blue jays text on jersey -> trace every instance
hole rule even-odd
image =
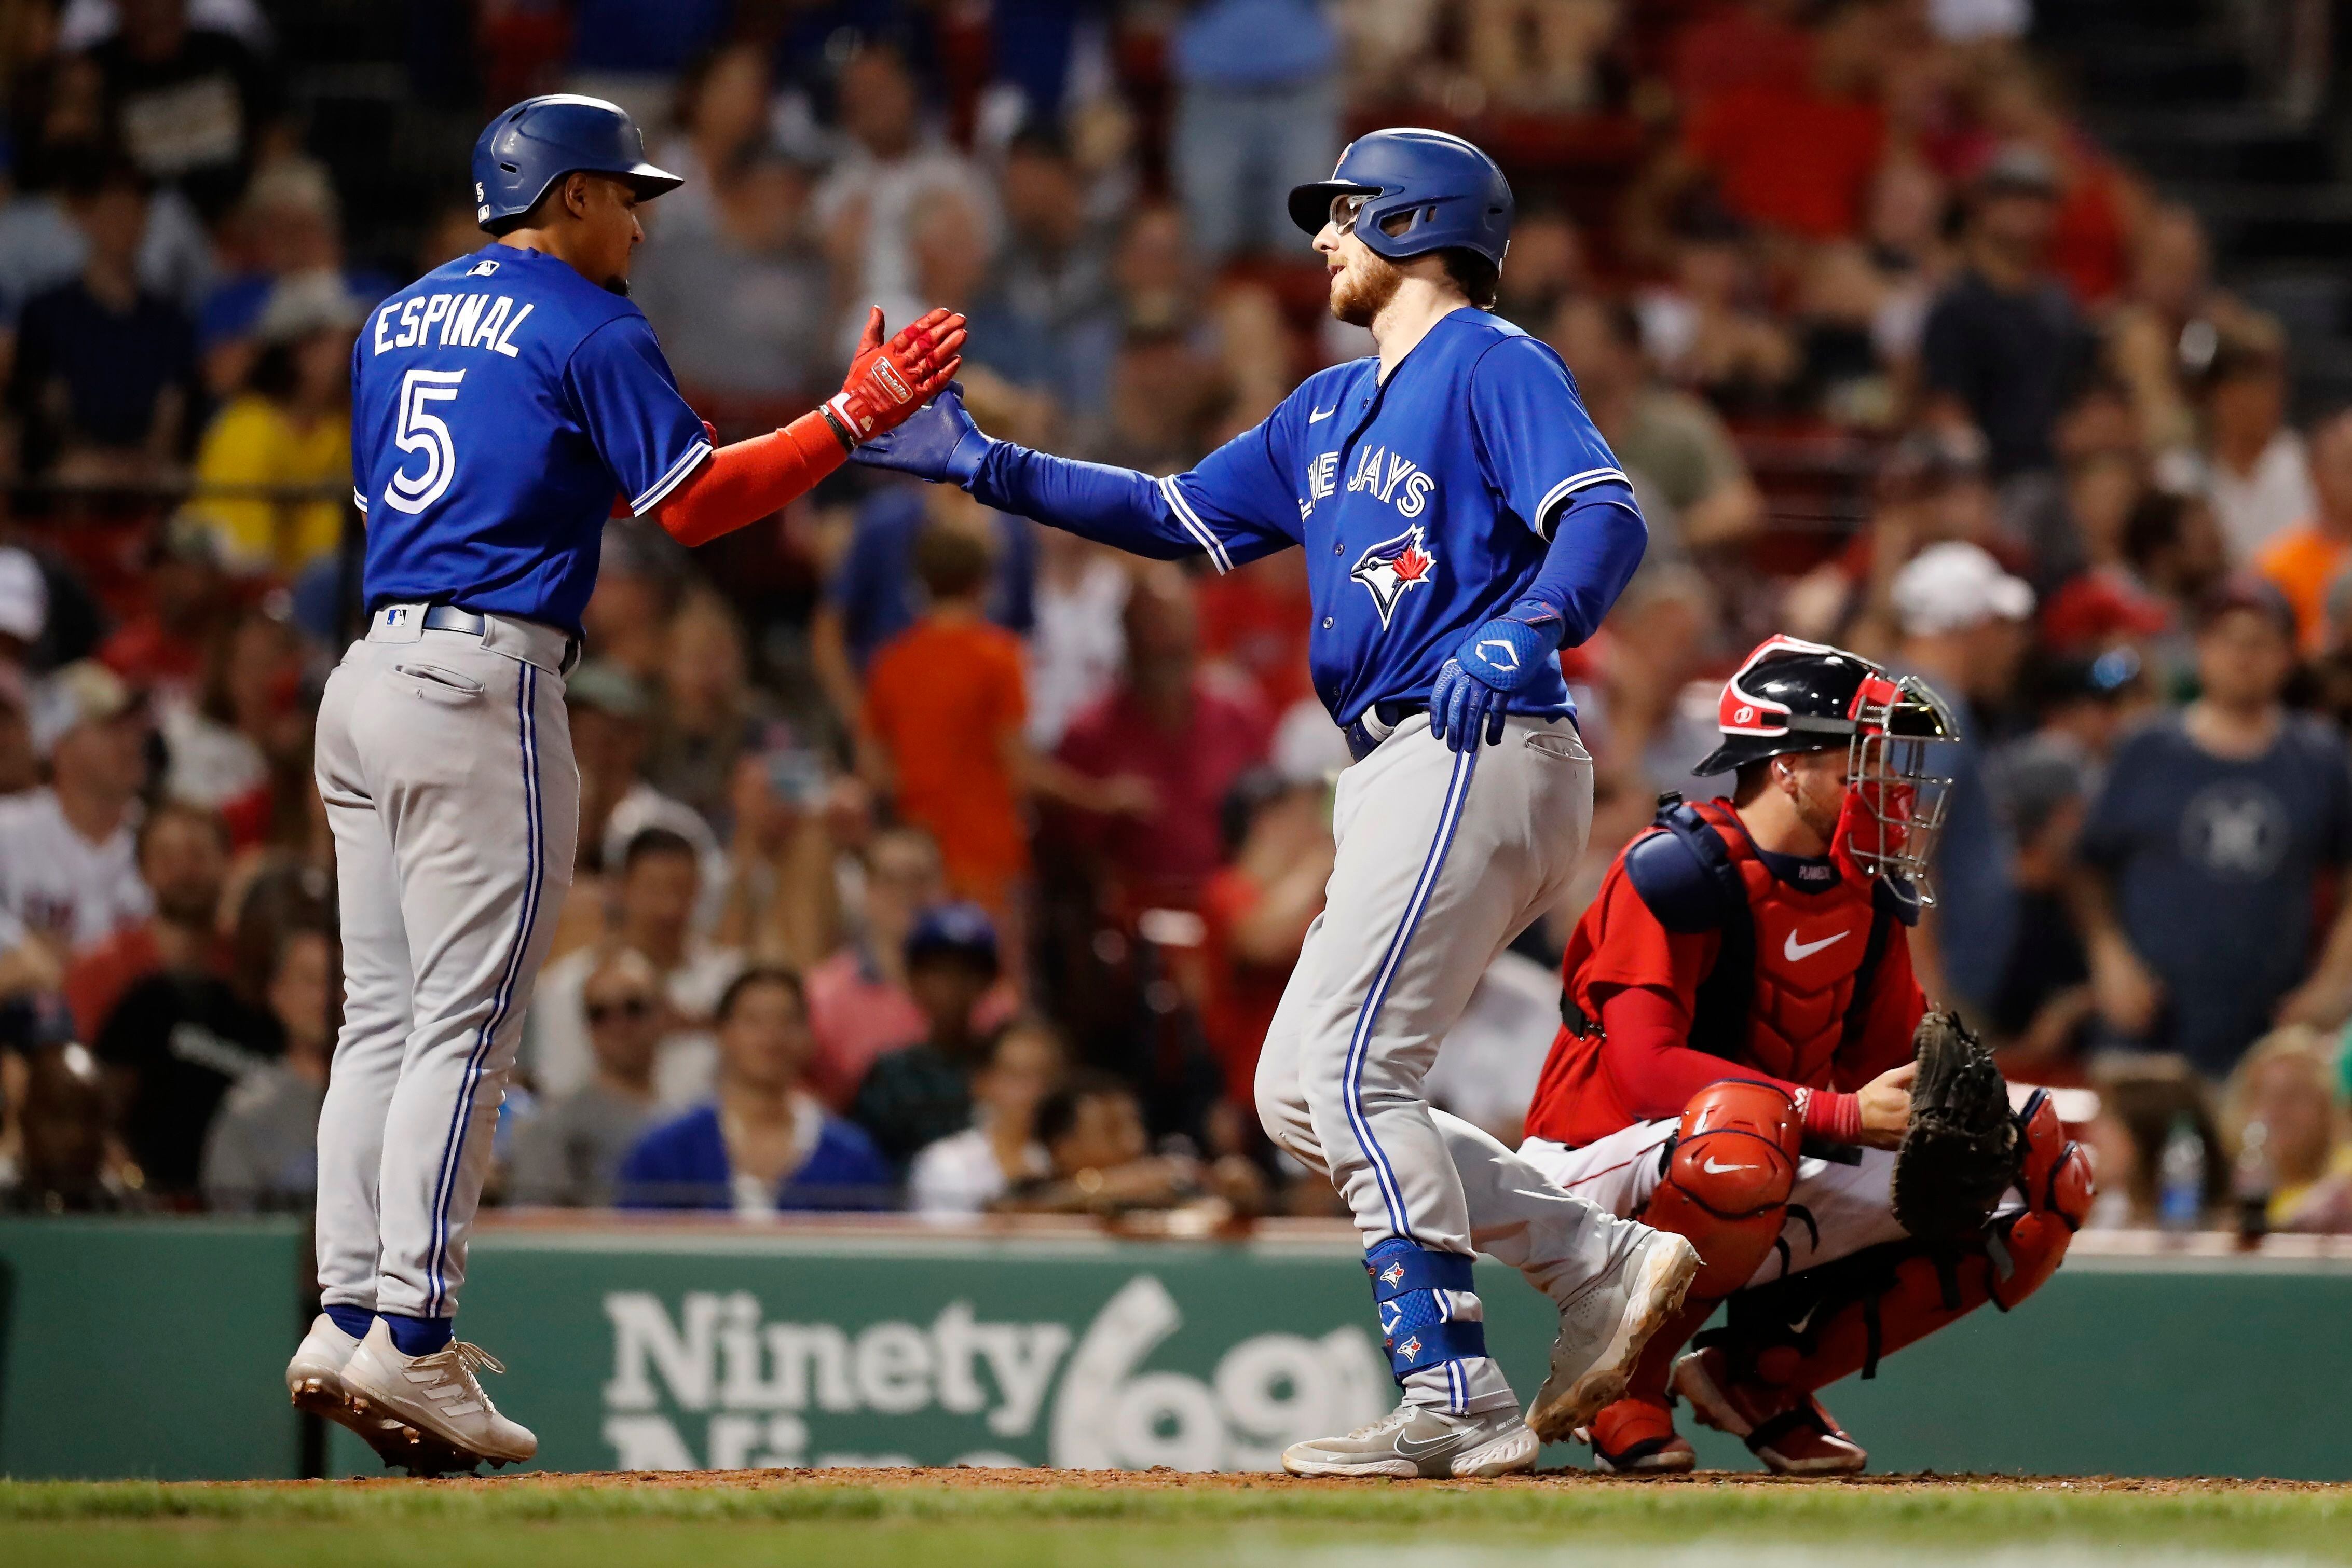
[[[1260,424],[1212,453],[1192,472],[1157,480],[1045,457],[1006,444],[992,447],[971,487],[978,497],[1008,511],[1029,510],[1133,550],[1171,556],[1197,548],[1220,572],[1295,543],[1306,549],[1314,617],[1308,654],[1316,690],[1336,719],[1346,725],[1374,705],[1424,703],[1440,670],[1471,631],[1511,607],[1563,549],[1575,555],[1566,620],[1571,643],[1590,634],[1639,563],[1646,540],[1628,481],[1584,409],[1565,365],[1549,347],[1507,322],[1466,306],[1442,319],[1381,382],[1376,358],[1352,361],[1310,376]],[[1513,694],[1511,710],[1540,716],[1572,713],[1566,685],[1555,669]],[[1605,499],[1616,504],[1577,507],[1566,533],[1551,538],[1573,501]]]
[[[369,603],[437,602],[538,621],[576,632],[594,580],[602,528],[616,494],[643,515],[692,473],[711,449],[702,423],[682,398],[642,311],[556,257],[497,243],[436,269],[376,308],[353,347],[352,448],[355,498],[368,519],[364,587]]]

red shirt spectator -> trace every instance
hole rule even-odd
[[[1244,1109],[1254,1104],[1254,1079],[1257,1060],[1307,930],[1322,907],[1334,854],[1326,789],[1321,780],[1287,782],[1267,768],[1246,776],[1234,789],[1246,821],[1231,862],[1213,874],[1203,897],[1202,1026],[1223,1075],[1229,1102]]]
[[[1685,113],[1694,113],[1717,95],[1751,85],[1798,87],[1805,81],[1811,67],[1812,37],[1795,17],[1803,6],[1790,0],[1736,0],[1683,25],[1668,46],[1667,76]]]
[[[1106,856],[1129,910],[1164,905],[1197,908],[1222,856],[1221,816],[1225,797],[1246,768],[1265,758],[1271,737],[1271,718],[1255,693],[1241,683],[1197,669],[1197,629],[1189,581],[1178,571],[1146,572],[1137,582],[1126,607],[1128,671],[1111,695],[1074,719],[1056,756],[1075,774],[1104,781],[1124,773],[1148,781],[1154,798],[1150,811],[1127,814],[1075,813],[1077,831]]]
[[[227,868],[228,840],[217,819],[199,810],[170,801],[152,811],[142,824],[138,840],[138,871],[154,896],[155,915],[79,950],[67,968],[61,985],[80,1039],[93,1041],[124,994],[138,981],[164,969],[226,975],[229,953],[219,938],[215,923]]]
[[[1210,658],[1231,667],[1254,683],[1267,710],[1277,715],[1313,694],[1307,659],[1307,632],[1313,622],[1302,553],[1283,551],[1202,583],[1197,597],[1201,650]]]
[[[1752,223],[1816,239],[1841,238],[1857,232],[1885,140],[1885,115],[1874,102],[1822,95],[1810,89],[1759,83],[1738,88],[1715,99],[1692,120],[1686,134],[1687,151],[1695,161],[1714,172],[1723,202],[1732,212]]]

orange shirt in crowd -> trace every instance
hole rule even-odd
[[[2308,653],[2320,652],[2326,634],[2325,602],[2328,586],[2352,559],[2352,542],[2321,531],[2315,522],[2307,522],[2267,545],[2257,558],[2257,570],[2281,591],[2294,612],[2301,643]]]
[[[1806,89],[1772,83],[1752,83],[1727,90],[1709,102],[1690,122],[1685,150],[1715,176],[1724,202],[1734,214],[1753,223],[1815,239],[1843,238],[1857,232],[1885,138],[1885,114],[1874,105],[1860,100],[1823,97]]]
[[[1005,739],[1021,732],[1027,712],[1021,643],[1014,634],[979,619],[931,615],[884,646],[867,666],[865,723],[890,758],[898,816],[927,830],[939,844],[950,888],[1002,915],[1013,883],[1028,866],[1026,838],[1017,789],[1005,763]]]

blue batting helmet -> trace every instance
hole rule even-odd
[[[527,214],[557,181],[574,171],[605,173],[631,181],[642,199],[656,196],[684,183],[680,178],[646,162],[643,132],[625,110],[609,101],[578,95],[554,94],[523,99],[494,119],[478,138],[471,159],[478,222],[483,228]]]
[[[1288,212],[1299,227],[1312,235],[1329,221],[1333,198],[1357,193],[1369,197],[1357,215],[1355,232],[1374,253],[1394,261],[1449,247],[1468,248],[1501,267],[1515,214],[1515,200],[1502,171],[1481,149],[1456,136],[1426,129],[1397,128],[1370,132],[1348,145],[1329,180],[1295,187],[1288,199]],[[1402,214],[1410,220],[1391,234],[1389,225]]]

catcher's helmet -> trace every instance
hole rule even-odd
[[[1345,148],[1330,180],[1294,187],[1287,201],[1293,222],[1312,235],[1331,219],[1334,198],[1356,194],[1367,198],[1355,215],[1355,232],[1371,251],[1393,262],[1452,246],[1470,249],[1501,267],[1515,214],[1515,201],[1507,179],[1493,160],[1468,141],[1430,129],[1397,128],[1370,132]],[[1384,224],[1402,214],[1411,220],[1393,235]]]
[[[656,196],[683,183],[682,179],[646,162],[643,133],[627,112],[609,101],[573,94],[552,94],[523,99],[495,118],[478,137],[471,160],[478,224],[486,229],[529,213],[551,186],[569,172],[586,172],[615,175],[632,182],[641,198]]]
[[[1930,768],[1928,746],[1959,739],[1958,717],[1941,696],[1917,676],[1895,677],[1872,661],[1833,647],[1776,635],[1757,647],[1726,685],[1718,703],[1719,745],[1693,771],[1702,776],[1727,771],[1779,755],[1832,749],[1847,751],[1847,803],[1837,838],[1844,852],[1864,872],[1912,883],[1923,903],[1934,902],[1927,874],[1951,779]]]

